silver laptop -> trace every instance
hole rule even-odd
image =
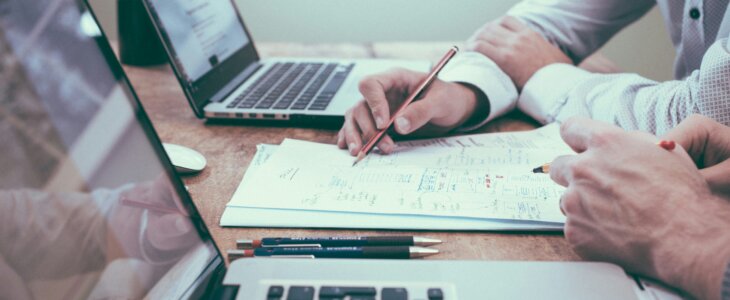
[[[234,261],[228,268],[184,186],[177,176],[151,124],[86,3],[76,0],[7,0],[0,2],[0,137],[0,159],[3,170],[0,175],[0,295],[2,299],[167,299],[193,298],[214,299],[374,299],[385,300],[408,299],[633,299],[646,293],[635,280],[613,265],[600,263],[368,260],[244,259]]]
[[[346,111],[362,98],[358,90],[358,83],[365,76],[398,67],[427,72],[430,64],[426,61],[373,59],[350,60],[319,58],[276,58],[260,59],[253,42],[233,0],[143,0],[146,6],[168,55],[170,63],[196,115],[201,118],[216,119],[237,119],[279,121],[288,121],[295,123],[326,124],[340,125]]]

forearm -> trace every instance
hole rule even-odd
[[[675,126],[684,119],[694,113],[705,115],[723,124],[730,124],[730,104],[726,99],[730,98],[730,85],[727,81],[726,70],[730,69],[730,56],[724,46],[724,40],[713,45],[705,55],[701,69],[696,71],[686,79],[659,83],[633,74],[591,74],[573,66],[556,64],[545,67],[539,71],[528,81],[518,102],[518,107],[539,121],[545,123],[564,120],[572,116],[581,115],[612,123],[626,129],[646,131],[660,134]]]
[[[690,276],[681,280],[678,285],[698,299],[730,299],[730,270],[730,238],[721,239],[717,238],[707,243],[715,243],[716,246],[703,245],[699,247],[705,248],[704,255],[693,264],[693,269],[687,272]]]
[[[507,12],[507,15],[513,16],[519,19],[554,45],[559,48],[577,64],[601,47],[615,34],[627,25],[638,19],[651,9],[656,3],[651,0],[636,0],[632,1],[614,0],[526,0],[519,3]]]

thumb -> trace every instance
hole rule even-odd
[[[422,127],[432,119],[435,106],[432,101],[425,99],[413,103],[407,107],[400,113],[396,116],[395,123],[395,128],[398,133],[404,135],[408,134]]]
[[[703,176],[713,192],[713,193],[725,195],[730,195],[730,176],[727,175],[730,174],[730,160],[726,160],[726,161],[704,169],[701,169],[700,172]]]

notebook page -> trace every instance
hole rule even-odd
[[[327,211],[344,211],[389,214],[408,214],[562,222],[564,218],[556,204],[563,189],[543,174],[531,174],[531,169],[560,155],[570,153],[569,149],[556,138],[557,130],[548,128],[529,132],[486,134],[399,143],[395,153],[388,155],[373,153],[353,168],[353,157],[335,146],[295,140],[285,140],[264,164],[259,167],[254,176],[247,176],[229,205],[234,206]]]

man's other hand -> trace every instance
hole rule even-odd
[[[467,50],[479,52],[493,60],[513,81],[516,87],[521,90],[529,79],[540,69],[550,64],[557,63],[573,64],[571,60],[559,49],[547,41],[539,34],[528,27],[516,18],[509,16],[504,16],[498,20],[488,23],[478,30],[467,42]]]
[[[714,193],[722,196],[730,200],[730,127],[725,126],[707,117],[700,115],[692,115],[672,130],[666,134],[664,138],[668,140],[673,140],[685,148],[694,161],[697,166]]]
[[[579,155],[558,157],[551,165],[550,175],[553,180],[567,188],[560,202],[567,217],[564,229],[565,237],[576,253],[587,259],[617,263],[627,270],[656,278],[689,292],[699,299],[719,299],[721,279],[730,257],[730,203],[712,194],[706,181],[682,147],[677,147],[670,151],[656,145],[657,138],[646,133],[626,131],[605,123],[580,118],[567,120],[560,129],[562,137]]]

